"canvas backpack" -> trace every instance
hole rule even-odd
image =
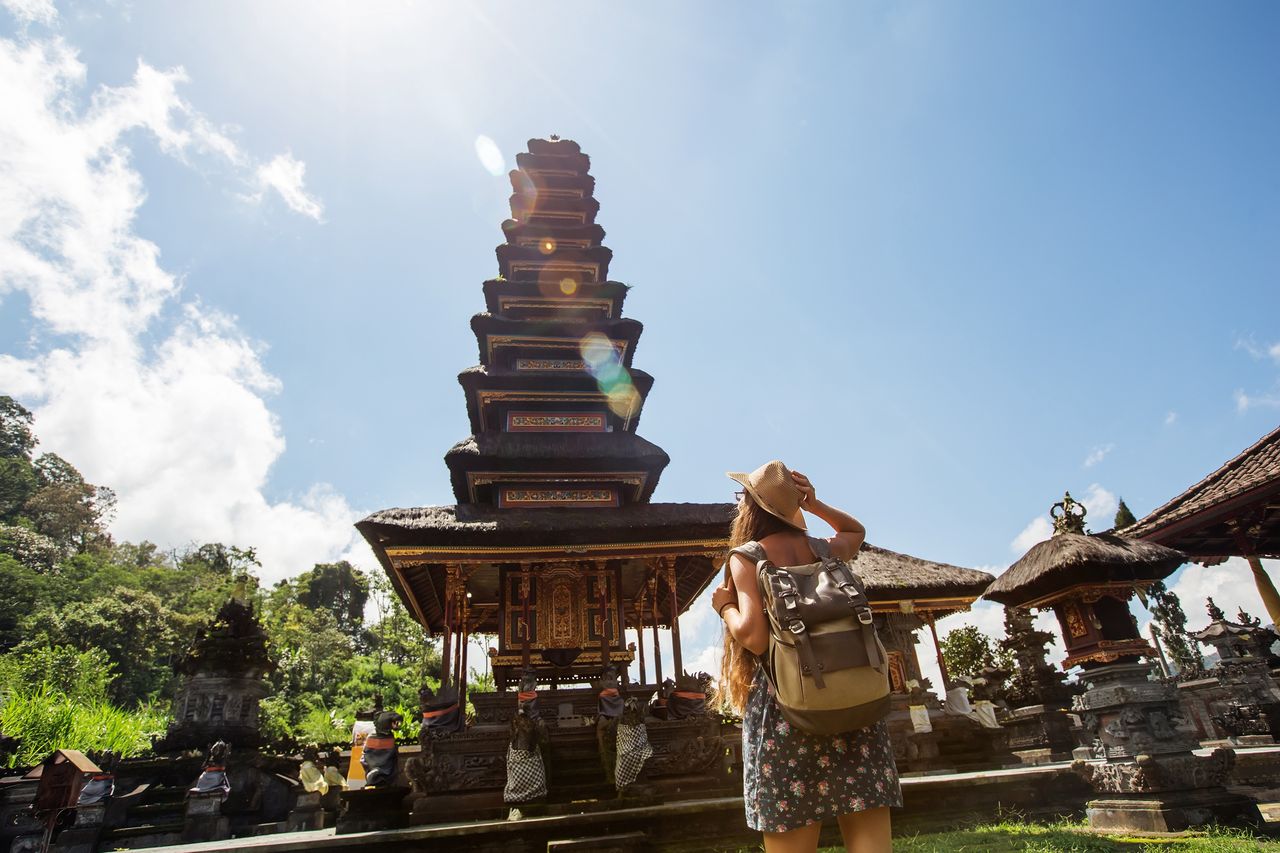
[[[785,719],[799,728],[817,734],[835,734],[864,728],[884,718],[890,709],[890,695],[887,655],[876,633],[864,583],[847,562],[833,557],[828,541],[812,538],[808,541],[818,561],[808,565],[780,567],[771,562],[759,542],[749,542],[732,550],[756,564],[759,587],[770,627],[769,647],[762,664]]]

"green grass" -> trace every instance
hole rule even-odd
[[[11,736],[20,738],[20,746],[16,755],[10,757],[8,767],[38,764],[55,749],[68,748],[88,752],[114,750],[124,757],[131,757],[149,751],[151,734],[164,733],[169,717],[167,713],[153,707],[144,707],[134,711],[126,711],[115,707],[104,700],[77,700],[51,691],[46,688],[34,692],[9,694],[0,706],[0,730]]]
[[[1272,851],[1280,853],[1280,842],[1267,840],[1241,830],[1213,828],[1173,838],[1161,838],[1102,835],[1091,833],[1084,822],[1063,822],[1046,824],[1006,821],[950,831],[895,837],[893,847],[895,853],[1003,853],[1007,851],[1024,851],[1028,853],[1243,853],[1247,851]],[[840,848],[825,848],[834,853]]]

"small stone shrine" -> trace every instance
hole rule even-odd
[[[217,740],[237,747],[255,747],[263,742],[259,727],[259,704],[269,691],[264,677],[275,667],[267,652],[267,638],[247,597],[245,580],[240,579],[232,596],[209,624],[200,628],[189,650],[174,667],[182,683],[174,707],[174,720],[165,736],[154,745],[158,752],[183,749],[204,749]]]
[[[1274,631],[1261,626],[1260,621],[1241,611],[1236,622],[1227,621],[1223,611],[1209,597],[1207,607],[1211,622],[1206,628],[1192,635],[1197,641],[1213,646],[1219,654],[1219,661],[1209,673],[1226,693],[1224,698],[1211,704],[1209,709],[1214,723],[1228,734],[1232,744],[1247,745],[1265,745],[1275,743],[1280,730],[1280,690],[1271,674],[1271,647],[1279,638]]]
[[[1153,667],[1141,658],[1155,659],[1156,653],[1141,637],[1127,603],[1137,590],[1167,576],[1186,560],[1183,554],[1165,547],[1112,534],[1089,535],[1085,530],[1085,508],[1068,495],[1052,509],[1054,536],[1034,546],[989,587],[985,597],[1013,607],[1054,609],[1068,653],[1063,667],[1080,666],[1086,690],[1073,703],[1087,733],[1094,737],[1094,747],[1079,750],[1073,768],[1100,794],[1085,807],[1091,824],[1096,828],[1147,831],[1176,831],[1212,822],[1261,821],[1256,803],[1223,788],[1236,759],[1233,750],[1217,749],[1209,756],[1197,756],[1190,751],[1199,746],[1180,710],[1176,686],[1153,678]]]
[[[1016,665],[1003,695],[1008,708],[1001,721],[1010,735],[1009,747],[1026,763],[1037,764],[1069,759],[1075,743],[1066,709],[1071,704],[1072,692],[1065,682],[1064,673],[1046,660],[1046,647],[1053,639],[1053,634],[1034,628],[1031,610],[1018,607],[1005,607],[1005,639],[1000,641],[1000,647],[1010,653]]]

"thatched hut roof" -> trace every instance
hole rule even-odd
[[[994,576],[985,572],[932,561],[864,543],[852,567],[867,584],[868,596],[871,601],[947,599],[976,599],[992,582]]]
[[[985,593],[986,598],[1010,606],[1026,606],[1054,592],[1083,584],[1132,581],[1141,584],[1165,578],[1187,559],[1182,553],[1163,546],[1110,533],[1095,534],[1067,533],[1063,532],[1037,544],[992,583]]]

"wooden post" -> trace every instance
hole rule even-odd
[[[455,592],[457,573],[457,567],[447,567],[444,598],[443,635],[441,658],[441,690],[450,683],[451,675],[453,633],[452,629],[453,611],[453,601]]]
[[[599,568],[593,563],[598,592],[598,600],[600,623],[600,636],[602,666],[607,666],[610,661],[610,644],[608,620],[608,596],[607,569]]]
[[[672,638],[674,678],[678,680],[684,673],[682,662],[679,623],[679,610],[676,584],[675,559],[663,560],[663,565],[666,582],[670,590],[671,612],[671,630]]]
[[[660,687],[663,681],[659,632],[658,626],[659,622],[659,616],[657,596],[657,580],[656,575],[647,579],[652,606],[652,636],[654,651],[655,675],[655,683]]]
[[[1227,524],[1232,531],[1241,556],[1245,558],[1251,568],[1256,587],[1273,624],[1280,624],[1280,593],[1264,568],[1256,553],[1256,549],[1246,536],[1240,522],[1233,520]]]
[[[647,672],[645,660],[645,646],[643,633],[644,625],[644,616],[643,609],[644,603],[643,588],[640,597],[636,607],[637,615],[637,648],[639,659],[639,680],[642,685],[646,683]]]
[[[520,574],[520,588],[522,604],[522,629],[521,634],[522,664],[525,669],[530,668],[530,638],[531,630],[530,625],[529,598],[530,586],[533,582],[530,572],[522,566]]]
[[[949,676],[936,630],[934,619],[932,613],[928,613],[927,622],[929,626],[935,648],[936,655],[941,677],[943,681],[943,686],[944,696],[950,688],[951,684]]]

